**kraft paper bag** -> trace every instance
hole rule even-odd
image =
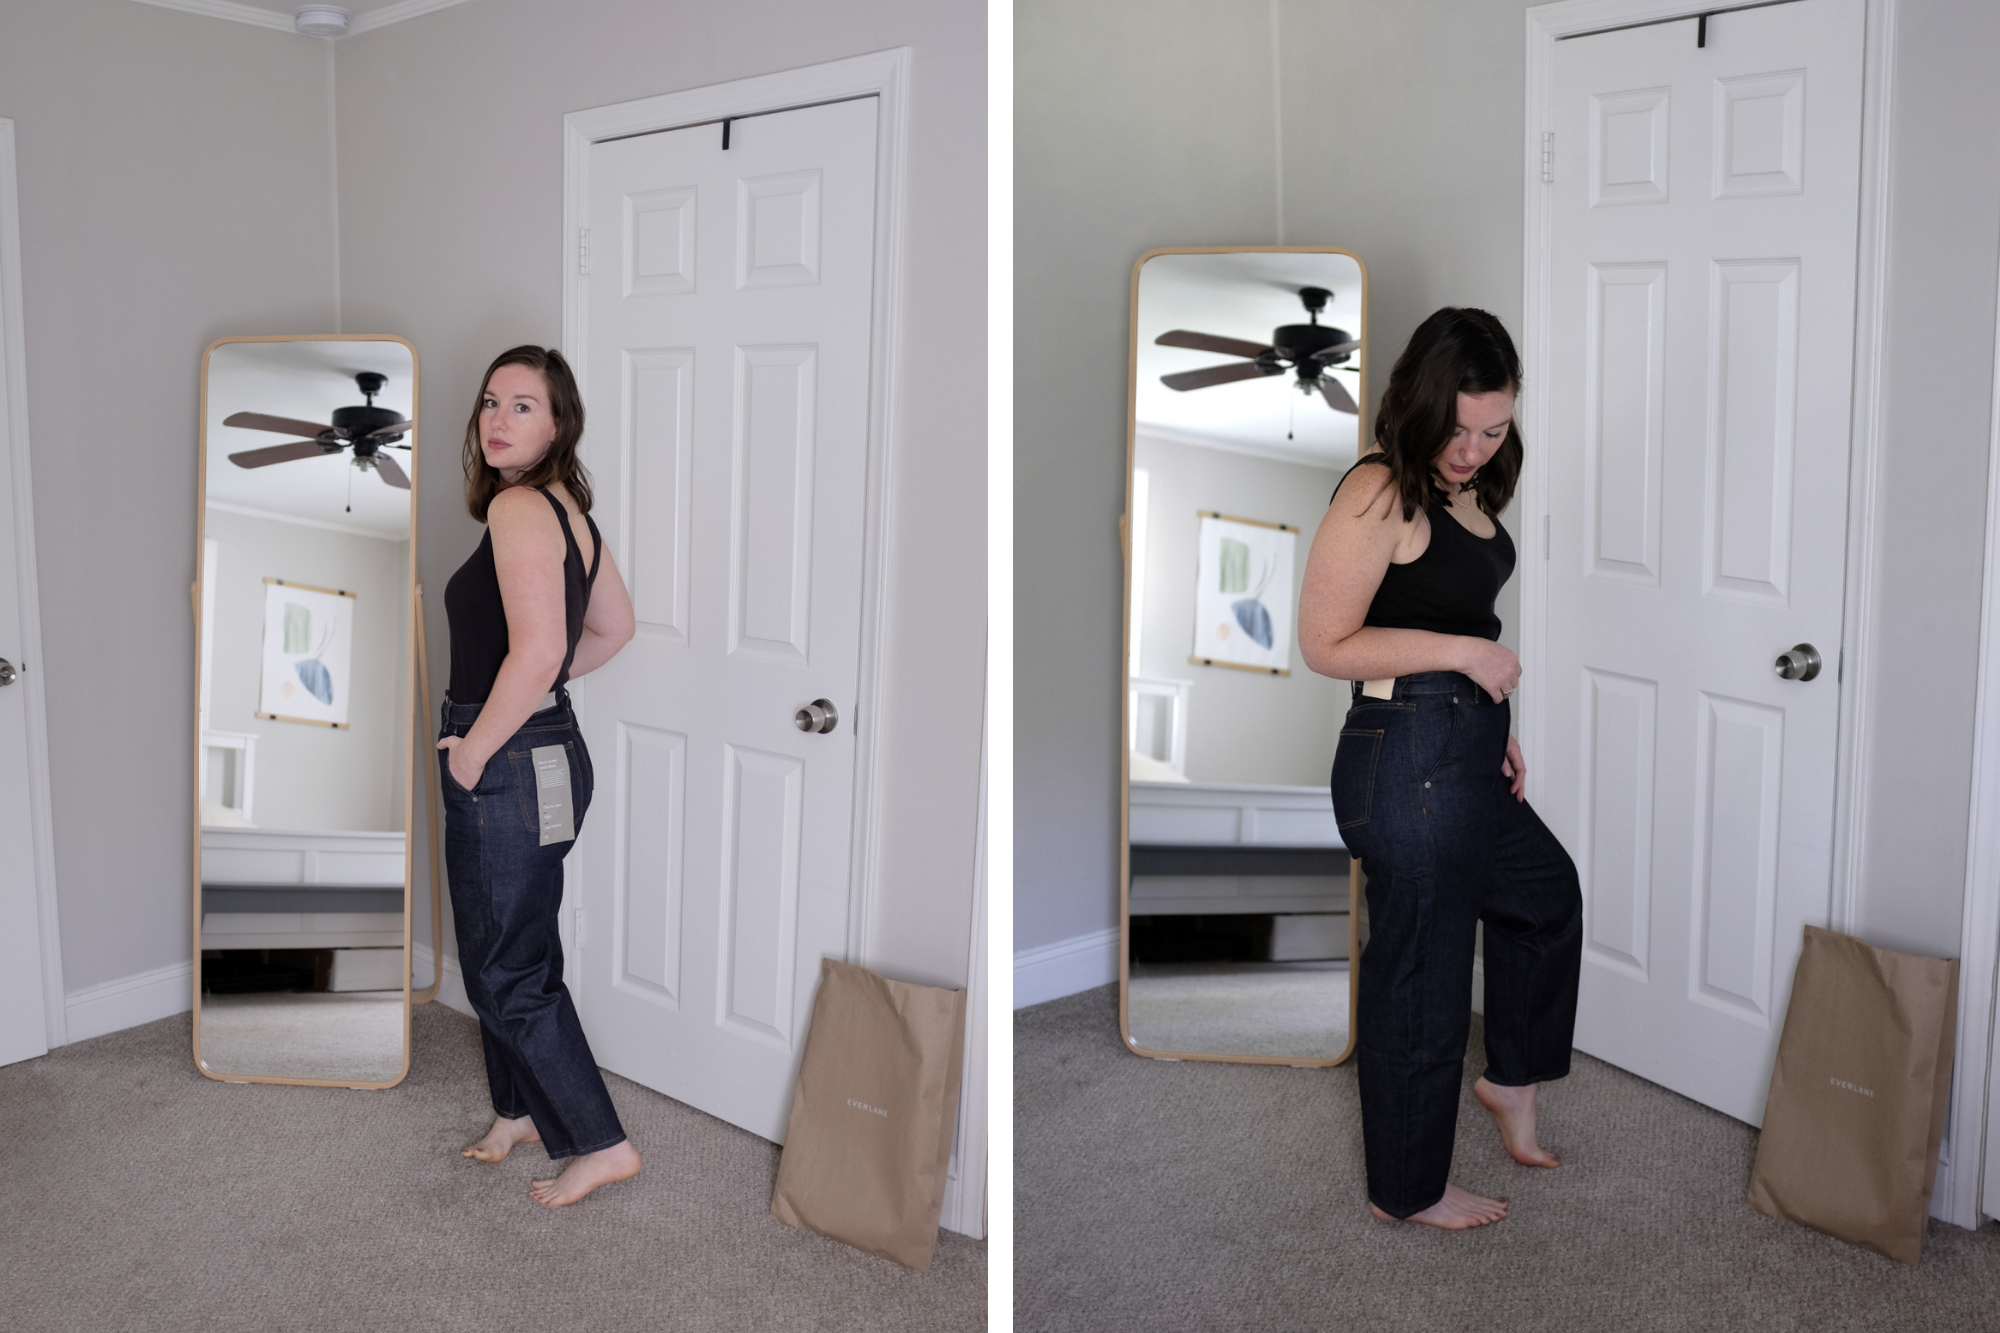
[[[1958,962],[1874,948],[1855,938],[1807,926],[1781,1038],[1747,1200],[1757,1211],[1793,1220],[1911,1265],[1919,1261],[1938,1161],[1955,1046]]]
[[[824,959],[772,1202],[771,1215],[780,1222],[825,1235],[919,1271],[928,1271],[935,1245],[959,1100],[966,992],[897,982],[861,967]]]

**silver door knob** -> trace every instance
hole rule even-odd
[[[838,715],[834,705],[830,700],[821,698],[798,710],[795,716],[795,724],[803,732],[824,734],[832,732],[837,725]]]
[[[5,659],[0,659],[0,686],[10,685],[16,678],[18,673],[15,667]]]
[[[1819,674],[1823,664],[1822,656],[1815,647],[1808,643],[1801,643],[1776,658],[1773,669],[1780,678],[1790,680],[1811,681]]]

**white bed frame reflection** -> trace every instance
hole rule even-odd
[[[205,949],[402,947],[404,927],[401,897],[405,881],[405,835],[395,831],[306,831],[205,827],[201,831],[201,875],[204,903],[201,940]],[[379,910],[392,901],[395,910]]]
[[[1135,847],[1183,847],[1208,849],[1206,858],[1216,870],[1232,870],[1228,849],[1243,848],[1240,873],[1146,874],[1136,864],[1130,882],[1131,915],[1347,912],[1349,895],[1346,874],[1292,874],[1256,863],[1276,849],[1343,850],[1328,787],[1132,781],[1130,791],[1129,842]]]

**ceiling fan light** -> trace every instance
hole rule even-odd
[[[310,36],[334,38],[345,35],[349,31],[350,17],[349,11],[341,6],[325,4],[306,4],[298,7],[295,13],[295,27],[299,33]]]

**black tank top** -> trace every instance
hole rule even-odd
[[[1481,538],[1442,511],[1446,506],[1441,502],[1429,509],[1431,538],[1424,552],[1413,562],[1389,565],[1363,622],[1368,627],[1413,629],[1498,640],[1502,625],[1494,609],[1498,592],[1513,572],[1517,554],[1506,528],[1496,520],[1493,538]],[[1377,453],[1357,461],[1356,466],[1381,458]]]
[[[487,699],[509,647],[505,611],[498,583],[489,528],[478,547],[447,583],[444,599],[451,639],[449,694],[454,704],[479,704]],[[603,541],[588,513],[584,517],[594,541],[593,557],[587,572],[565,508],[546,488],[537,488],[555,510],[565,536],[564,578],[567,650],[552,689],[565,684],[581,634],[591,592],[601,559]]]

